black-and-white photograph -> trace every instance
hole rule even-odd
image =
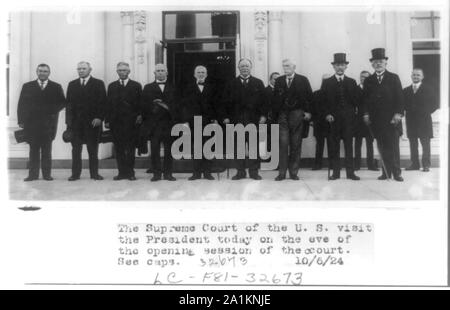
[[[441,114],[441,10],[394,10],[381,7],[368,9],[295,9],[175,10],[146,9],[50,11],[46,10],[14,11],[9,16],[8,90],[9,174],[11,199],[44,200],[416,200],[438,200],[441,171],[441,142],[446,133],[440,132]]]
[[[443,0],[310,1],[269,3],[228,1],[227,5],[220,3],[160,1],[153,3],[102,3],[92,0],[65,6],[9,5],[4,14],[4,52],[6,56],[4,134],[2,199],[5,206],[0,209],[0,236],[7,236],[1,246],[9,255],[0,255],[0,286],[26,289],[47,288],[132,288],[243,288],[354,286],[448,286],[448,239],[449,3]],[[181,296],[175,303],[214,306],[219,301]],[[270,299],[262,296],[235,301],[242,304],[248,300],[266,304]]]

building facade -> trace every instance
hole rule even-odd
[[[388,69],[399,74],[403,86],[410,85],[410,74],[416,60],[422,61],[439,86],[439,67],[435,68],[436,57],[424,57],[434,55],[439,58],[439,15],[433,12],[379,11],[347,11],[330,9],[330,11],[183,11],[83,11],[61,12],[38,11],[28,12],[12,12],[10,16],[10,46],[8,76],[8,116],[10,133],[17,129],[17,104],[22,84],[36,78],[35,69],[39,63],[48,63],[52,69],[50,79],[62,84],[65,91],[70,80],[77,78],[76,65],[81,60],[90,62],[93,68],[92,76],[102,79],[107,84],[117,79],[115,70],[117,62],[124,61],[131,64],[131,78],[138,81],[143,85],[152,81],[155,64],[161,62],[167,63],[169,70],[169,78],[180,85],[191,76],[195,65],[205,63],[211,77],[222,83],[236,74],[237,61],[244,56],[253,61],[253,75],[261,79],[267,84],[269,74],[275,71],[282,72],[281,63],[284,58],[291,58],[297,65],[297,72],[308,77],[314,90],[320,88],[322,74],[334,72],[331,65],[333,53],[346,52],[350,63],[346,74],[358,80],[360,71],[365,70],[372,71],[369,61],[371,48],[384,47],[389,57]],[[63,142],[61,136],[65,128],[65,116],[61,113],[53,153],[53,159],[67,159],[71,157],[71,147]],[[14,144],[11,138],[10,158],[28,157],[28,147],[24,144]],[[304,141],[303,156],[314,157],[314,138],[311,133]],[[101,145],[100,158],[106,158],[112,155],[112,144]],[[405,137],[402,142],[402,156],[410,152]],[[423,21],[430,22],[432,32],[428,32],[428,24],[424,25]]]

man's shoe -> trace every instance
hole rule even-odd
[[[203,174],[204,178],[204,179],[209,180],[215,180],[215,178],[213,177],[211,173],[205,173]]]
[[[35,177],[29,176],[22,181],[27,182],[28,182],[36,180],[38,180],[38,177]]]
[[[130,181],[134,181],[137,180],[135,176],[132,176],[128,177],[129,182]]]
[[[350,174],[352,175],[347,175],[347,179],[356,180],[354,181],[359,180],[360,180],[360,177],[359,177],[354,174]]]
[[[334,174],[330,176],[329,179],[330,180],[336,180],[341,178],[339,177],[341,176],[337,175]]]
[[[389,178],[384,174],[383,174],[377,178],[379,179],[377,180],[386,180]]]
[[[232,180],[240,180],[246,178],[246,173],[244,172],[240,172],[238,171],[236,175],[232,177]]]
[[[420,166],[414,165],[412,165],[406,168],[404,169],[408,171],[416,170],[420,170]]]
[[[188,178],[189,182],[190,181],[201,179],[201,174],[194,173],[191,177]]]
[[[54,180],[53,177],[49,176],[45,176],[42,178],[46,181],[53,181]]]
[[[430,168],[428,167],[424,167],[422,171],[425,172],[429,172],[430,170]]]
[[[250,174],[250,178],[254,180],[262,180],[262,177],[257,173],[255,174]]]
[[[68,181],[75,181],[80,179],[80,177],[74,176],[70,176],[68,179]]]
[[[98,181],[105,179],[100,175],[94,175],[96,176],[92,176],[91,179]]]
[[[150,168],[146,170],[146,173],[151,173],[151,168]]]
[[[173,174],[166,174],[168,175],[164,175],[164,179],[168,181],[176,181],[176,178],[171,175]]]
[[[403,177],[399,176],[395,176],[393,177],[395,181],[402,182],[404,181]]]
[[[152,182],[155,182],[161,180],[161,175],[155,174],[151,179]]]
[[[290,179],[293,180],[298,181],[296,180],[300,180],[299,179],[298,175],[290,175]]]
[[[275,181],[280,181],[285,180],[286,177],[283,175],[278,175],[275,179]]]
[[[116,175],[118,176],[114,176],[113,179],[115,181],[126,179],[127,178],[121,175]]]

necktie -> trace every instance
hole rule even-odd
[[[82,79],[82,83],[81,86],[84,87],[85,85],[85,79]]]
[[[162,82],[158,81],[157,84],[160,85],[165,85],[165,82]]]
[[[44,82],[40,81],[40,86],[41,90],[44,90]]]
[[[418,88],[417,84],[413,84],[413,90],[414,94],[417,92]]]
[[[338,83],[341,83],[342,81],[342,77],[338,77]]]
[[[122,88],[123,87],[125,87],[124,80],[120,80]]]
[[[379,85],[382,81],[383,75],[381,74],[377,76],[378,81]]]
[[[287,88],[288,87],[289,89],[292,83],[292,77],[288,78]]]

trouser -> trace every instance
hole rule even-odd
[[[131,137],[128,141],[124,141],[116,140],[114,144],[115,148],[116,158],[119,176],[128,177],[133,177],[135,174],[134,168],[135,160],[135,146]]]
[[[39,170],[42,169],[42,173],[43,177],[51,177],[51,163],[52,159],[51,155],[52,145],[52,141],[53,140],[49,139],[44,141],[33,141],[28,143],[30,148],[29,153],[29,177],[38,178],[39,176]]]
[[[401,176],[400,161],[399,136],[398,130],[394,126],[390,125],[382,131],[377,135],[377,142],[386,171],[383,170],[383,174],[386,175],[387,173],[387,177],[391,177],[392,175],[397,176]]]
[[[205,143],[208,139],[208,137],[202,137],[201,150],[196,151],[201,153],[201,158],[197,160],[194,156],[195,154],[194,131],[194,124],[190,123],[191,132],[192,136],[191,143],[192,151],[191,151],[193,162],[193,170],[194,174],[209,173],[211,173],[212,160],[210,160],[206,159],[203,153],[203,147]],[[203,123],[202,128],[202,134],[204,127],[207,125]]]
[[[84,140],[87,147],[88,154],[89,160],[89,168],[90,176],[94,177],[98,175],[98,152],[99,142],[101,131],[101,127],[95,128],[82,128],[83,132],[74,133],[78,136],[75,136],[72,142],[72,176],[76,177],[80,177],[82,169],[82,148]]]
[[[256,141],[250,141],[250,135],[246,132],[244,142],[246,144],[238,146],[237,136],[235,134],[235,151],[236,167],[239,173],[245,173],[246,168],[248,168],[250,176],[258,174],[258,170],[260,166],[259,149],[258,132],[256,136]],[[238,147],[244,147],[244,153],[247,153],[246,150],[248,147],[248,153],[250,154],[245,154],[245,159],[238,159],[237,154],[238,156]],[[256,151],[256,158],[249,159],[251,151]],[[243,122],[244,127],[249,123]],[[251,150],[252,147],[256,147],[256,150]]]
[[[420,139],[421,147],[422,145],[422,167],[427,168],[429,168],[431,164],[430,159],[431,155],[430,144],[430,138],[426,137],[424,138],[419,138],[415,137],[413,138],[409,138],[410,147],[411,161],[412,165],[418,167],[420,166],[419,161],[418,140]]]
[[[172,139],[169,128],[169,130],[165,130],[156,132],[152,134],[150,138],[151,144],[151,162],[153,173],[160,176],[162,174],[166,175],[170,175],[172,172],[173,158],[171,153]],[[163,144],[164,154],[164,162],[162,166],[160,152],[161,147],[161,143]]]
[[[315,133],[314,134],[316,142],[315,147],[315,157],[314,166],[322,166],[322,162],[326,135],[322,130],[315,127],[314,129]]]
[[[329,138],[330,142],[330,157],[331,169],[333,170],[333,174],[339,176],[341,167],[340,166],[340,143],[341,137],[344,141],[345,159],[345,165],[347,176],[354,174],[353,159],[353,138],[354,118],[354,114],[351,112],[345,113],[345,112],[335,116],[334,120],[330,126],[330,134]]]
[[[355,158],[354,162],[356,167],[361,167],[361,155],[362,143],[364,137],[366,141],[367,165],[369,167],[375,167],[374,157],[373,138],[369,136],[356,136],[355,139]]]
[[[281,111],[278,118],[280,134],[279,133],[280,139],[279,143],[280,145],[280,152],[279,175],[285,176],[288,169],[291,176],[297,176],[300,166],[302,138],[304,111],[300,109],[291,111]]]

